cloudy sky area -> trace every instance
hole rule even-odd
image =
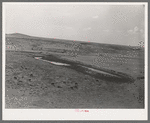
[[[14,32],[26,34],[33,36],[53,38],[66,39],[95,42],[102,43],[106,43],[126,45],[138,45],[140,41],[144,40],[144,5],[111,5],[89,4],[34,4],[25,4],[22,3],[18,4],[5,4],[5,32],[8,33],[16,33]]]

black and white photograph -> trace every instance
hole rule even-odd
[[[104,3],[85,2],[81,3],[62,2],[53,3],[49,2],[45,3],[35,2],[32,3],[28,2],[25,3],[21,2],[3,2],[3,85],[3,109],[9,114],[11,110],[13,115],[18,110],[21,112],[26,111],[26,115],[30,114],[29,118],[36,113],[42,111],[54,111],[49,118],[53,117],[57,118],[59,116],[51,116],[56,112],[65,110],[77,115],[73,115],[74,119],[80,115],[85,115],[89,117],[93,115],[92,111],[98,113],[103,111],[109,116],[108,110],[114,111],[117,110],[128,110],[130,114],[126,114],[122,117],[125,119],[131,118],[127,115],[133,115],[132,110],[137,113],[139,110],[139,114],[143,120],[146,116],[143,112],[147,107],[147,57],[147,14],[147,3],[108,3],[110,2]],[[13,117],[12,115],[6,116],[5,114],[5,119]],[[97,119],[106,118],[97,116]],[[37,119],[42,119],[38,114]],[[19,118],[20,113],[15,117]],[[65,112],[60,114],[65,115]],[[34,110],[34,113],[30,113]],[[70,120],[72,118],[68,116]]]

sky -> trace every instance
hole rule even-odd
[[[17,4],[13,3],[4,4],[4,17],[5,33],[21,33],[33,36],[43,37],[50,38],[66,39],[70,40],[90,42],[105,43],[113,44],[128,45],[135,46],[139,45],[139,42],[144,41],[144,24],[145,26],[144,19],[144,5],[117,5],[104,4],[106,5],[98,4],[68,4],[60,3],[54,4],[30,3],[24,4],[26,3],[21,3]]]

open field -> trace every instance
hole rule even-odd
[[[144,108],[144,49],[141,48],[124,46],[107,44],[85,43],[86,42],[71,41],[56,39],[50,39],[33,37],[20,34],[6,34],[6,73],[5,92],[5,96],[6,108]],[[109,78],[98,74],[95,75],[91,70],[90,73],[86,73],[84,69],[80,67],[77,67],[79,64],[101,70],[118,75],[125,78],[120,80],[110,79],[106,79]],[[59,66],[33,58],[36,57],[40,57],[41,55],[43,59],[69,63],[74,67]],[[132,79],[124,79],[126,78],[130,78]]]

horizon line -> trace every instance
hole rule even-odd
[[[135,47],[139,47],[144,48],[138,45],[133,45],[135,46],[129,45],[119,44],[115,44],[111,43],[113,44],[109,43],[100,43],[92,41],[88,41],[82,40],[83,41],[71,39],[62,39],[54,37],[55,38],[44,37],[40,37],[26,34],[22,33],[18,33],[17,31],[17,33],[16,32],[12,33],[5,33],[5,35],[8,35],[19,34],[32,37],[39,38],[53,39],[56,40],[64,40],[71,41],[75,42],[75,41],[79,42],[90,43],[105,44],[115,45],[124,46]]]

